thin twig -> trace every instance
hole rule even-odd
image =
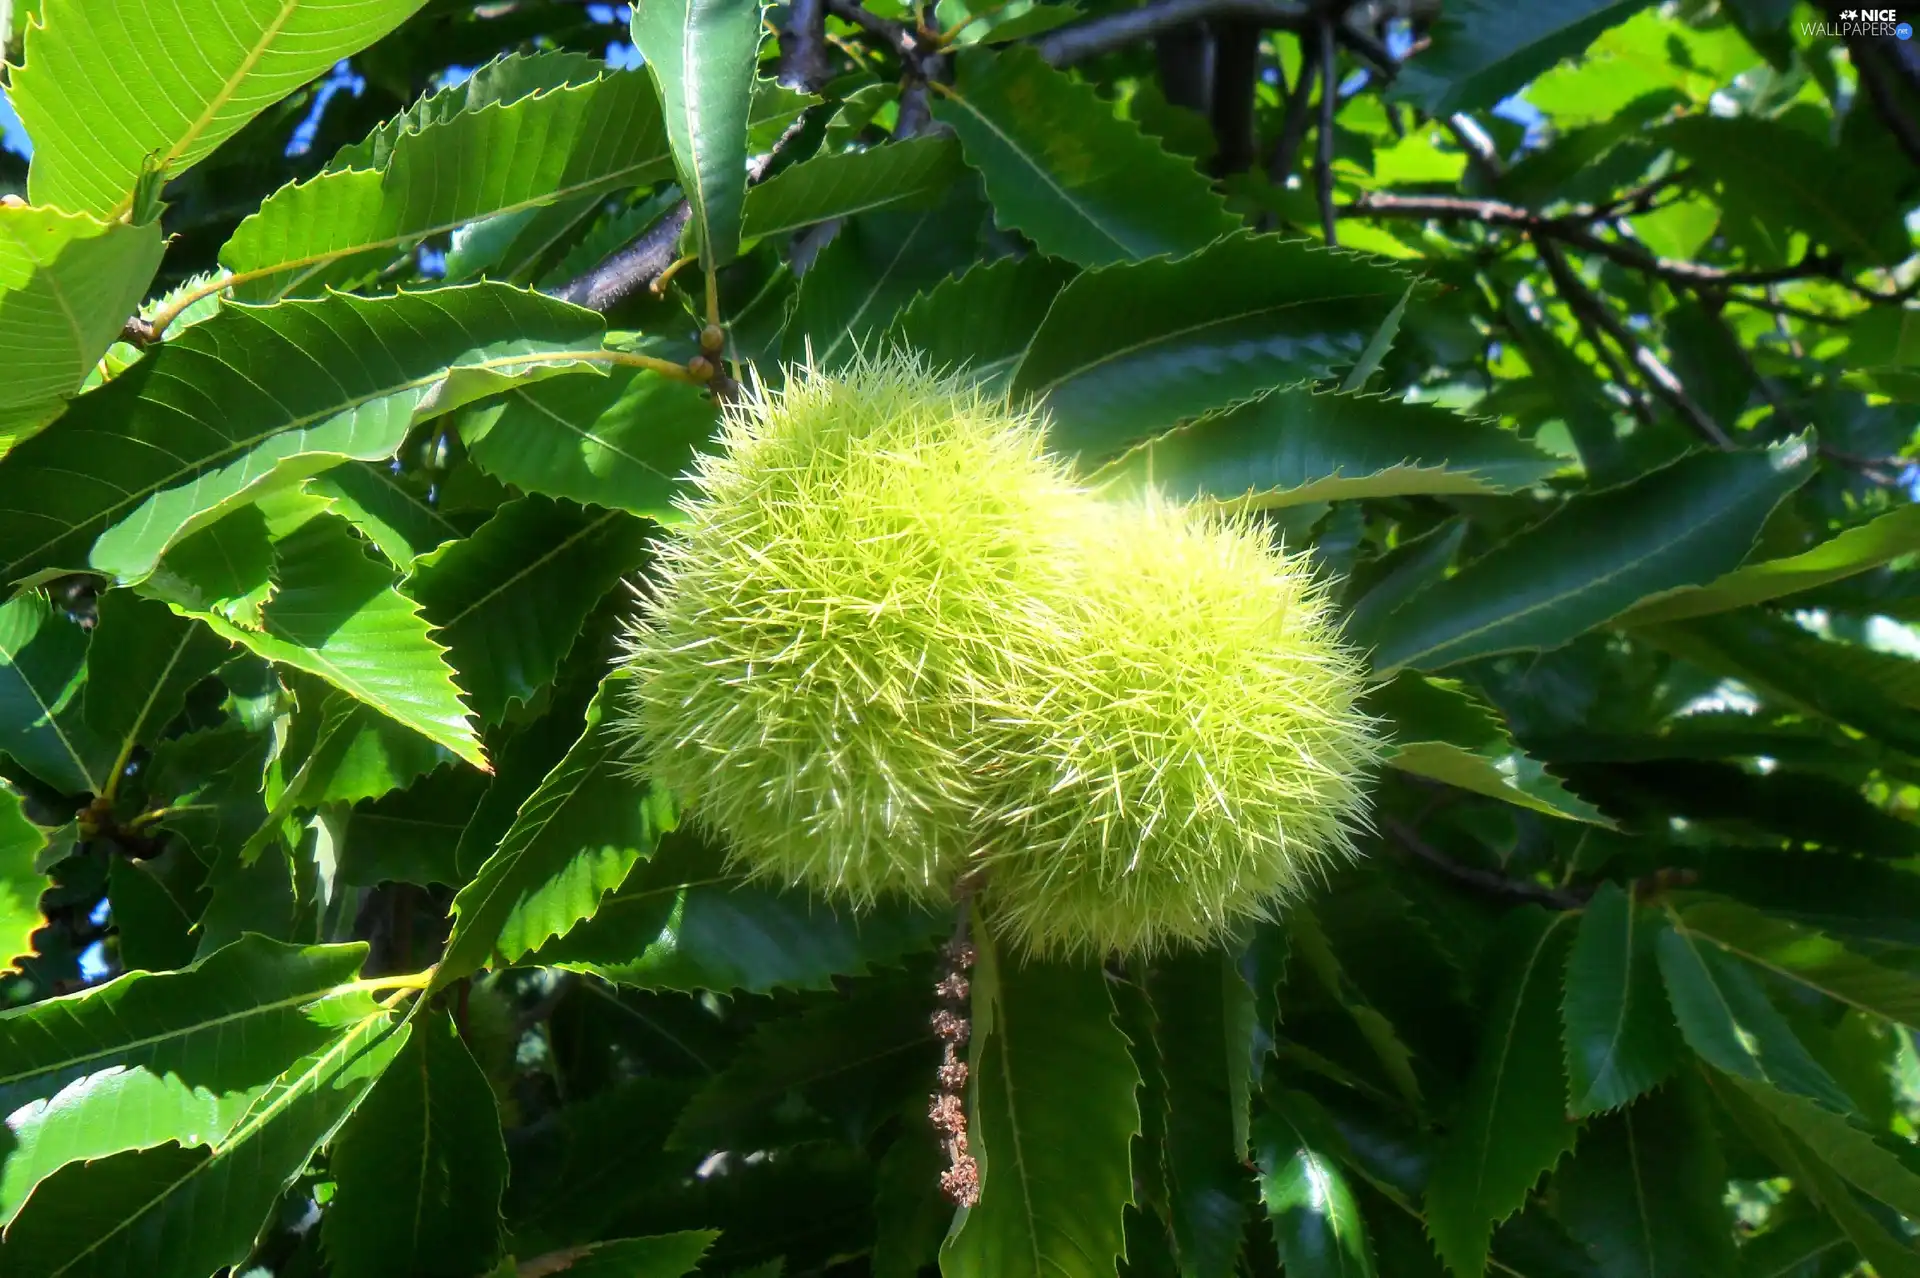
[[[1327,245],[1336,246],[1338,242],[1332,171],[1334,143],[1334,120],[1337,103],[1337,51],[1331,18],[1321,20],[1318,26],[1320,101],[1315,177],[1324,238]]]
[[[1683,383],[1650,348],[1636,339],[1623,322],[1577,277],[1558,246],[1549,239],[1535,237],[1534,245],[1563,299],[1577,315],[1584,314],[1609,335],[1646,378],[1654,391],[1669,402],[1696,433],[1719,449],[1733,448],[1732,440],[1687,391]]]
[[[1538,903],[1562,910],[1583,908],[1587,899],[1577,891],[1552,887],[1461,864],[1424,841],[1411,827],[1391,816],[1383,816],[1379,818],[1381,826],[1401,848],[1455,880],[1484,894],[1509,901],[1518,900]]]
[[[1291,173],[1307,128],[1312,89],[1317,79],[1319,67],[1318,61],[1308,56],[1304,40],[1301,44],[1301,64],[1294,83],[1288,93],[1282,127],[1268,160],[1268,178],[1275,186],[1283,186]]]
[[[1898,100],[1892,74],[1882,62],[1878,50],[1872,42],[1861,36],[1852,36],[1847,39],[1847,47],[1861,85],[1866,89],[1877,114],[1914,165],[1920,168],[1920,126],[1903,111]]]
[[[1184,24],[1214,18],[1235,18],[1269,29],[1303,30],[1314,18],[1313,6],[1300,0],[1154,0],[1147,4],[1083,20],[1040,35],[1032,43],[1044,60],[1057,67],[1072,65],[1129,46]]]

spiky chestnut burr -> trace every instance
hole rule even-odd
[[[1243,920],[1264,915],[1351,851],[1352,832],[1364,821],[1363,782],[1380,754],[1374,726],[1356,707],[1363,675],[1358,655],[1340,643],[1327,591],[1302,558],[1284,555],[1258,527],[1149,496],[1137,502],[1093,506],[1082,520],[1065,650],[1046,681],[1010,680],[1000,686],[969,757],[987,811],[983,906],[995,931],[1029,953],[1140,954],[1215,941]]]
[[[783,391],[757,391],[725,406],[719,451],[698,460],[679,535],[662,550],[653,605],[630,633],[626,661],[636,673],[626,717],[638,764],[685,799],[695,820],[723,836],[736,862],[754,874],[863,904],[889,891],[942,901],[975,852],[981,802],[964,750],[975,735],[980,688],[1036,677],[1020,668],[1047,650],[1038,637],[1056,627],[1049,610],[1070,591],[1059,575],[1071,559],[1060,552],[1089,500],[1045,451],[1039,422],[957,378],[936,376],[908,357],[861,360],[836,376],[795,368]]]

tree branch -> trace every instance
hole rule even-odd
[[[1378,823],[1399,847],[1452,879],[1481,893],[1509,902],[1532,902],[1563,910],[1582,908],[1586,897],[1575,891],[1551,887],[1458,863],[1423,840],[1410,826],[1391,816],[1381,816]]]
[[[1255,119],[1256,84],[1259,72],[1261,29],[1258,24],[1225,18],[1213,24],[1213,58],[1210,113],[1216,148],[1211,170],[1217,177],[1242,172],[1252,167],[1256,154]]]
[[[1294,84],[1288,93],[1281,131],[1268,158],[1268,178],[1275,186],[1284,186],[1293,168],[1307,128],[1312,89],[1318,75],[1319,61],[1307,56],[1306,45],[1301,41],[1301,64]]]
[[[1578,314],[1584,314],[1609,335],[1647,379],[1650,385],[1678,411],[1696,433],[1719,449],[1732,449],[1733,441],[1687,391],[1677,376],[1645,345],[1638,341],[1617,316],[1582,282],[1568,264],[1559,246],[1548,239],[1535,237],[1534,245],[1564,301]]]
[[[1316,184],[1324,238],[1327,245],[1338,246],[1337,215],[1333,200],[1332,164],[1334,141],[1334,119],[1337,106],[1337,51],[1332,18],[1325,18],[1318,24],[1319,90],[1319,118],[1316,142]]]
[[[815,91],[831,77],[832,67],[828,57],[825,24],[827,10],[825,0],[790,0],[788,26],[783,34],[779,83],[806,92]]]
[[[1313,20],[1313,7],[1302,0],[1152,0],[1141,6],[1087,19],[1040,35],[1032,43],[1044,60],[1059,68],[1106,54],[1185,24],[1211,18],[1240,19],[1264,29],[1302,30]]]

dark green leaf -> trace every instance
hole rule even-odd
[[[362,1008],[337,1011],[326,1045],[289,1067],[257,1098],[238,1123],[207,1148],[165,1144],[65,1166],[41,1185],[7,1230],[0,1261],[9,1271],[72,1278],[137,1273],[155,1278],[197,1278],[246,1258],[263,1221],[285,1188],[364,1095],[407,1038],[407,1027],[361,994]]]
[[[474,462],[489,474],[524,491],[593,504],[667,522],[679,519],[672,505],[696,453],[715,431],[715,413],[710,398],[699,388],[643,370],[621,368],[605,378],[560,378],[516,388],[461,415],[460,432]]]
[[[1742,963],[1675,919],[1662,929],[1657,941],[1659,966],[1685,1041],[1708,1063],[1736,1077],[1771,1083],[1787,1091],[1809,1096],[1840,1112],[1852,1113],[1855,1103],[1811,1055]]]
[[[1476,1278],[1485,1273],[1492,1227],[1519,1210],[1536,1181],[1574,1145],[1577,1127],[1566,1115],[1566,1079],[1560,1037],[1558,1008],[1566,954],[1574,935],[1573,917],[1528,907],[1510,915],[1496,944],[1492,970],[1501,974],[1499,994],[1490,1011],[1454,1128],[1438,1153],[1426,1194],[1427,1227],[1442,1257],[1457,1276]]]
[[[470,1278],[485,1271],[499,1253],[501,1229],[499,1203],[508,1170],[494,1091],[446,1015],[419,1017],[405,1046],[346,1123],[334,1142],[328,1168],[337,1188],[323,1220],[324,1243],[336,1278],[405,1273],[423,1278]]]
[[[448,410],[484,392],[593,357],[601,345],[601,320],[589,311],[491,284],[374,299],[339,296],[266,308],[230,307],[172,339],[133,368],[77,400],[60,421],[0,458],[0,576],[10,580],[90,567],[129,580],[146,577],[166,548],[238,506],[350,458],[381,459],[395,452],[418,412]]]
[[[1377,1271],[1365,1219],[1341,1168],[1280,1111],[1270,1111],[1254,1124],[1255,1155],[1261,1172],[1261,1194],[1272,1220],[1276,1244],[1289,1278],[1373,1278]]]
[[[1693,1278],[1697,1275],[1733,1273],[1733,1224],[1723,1203],[1726,1171],[1719,1157],[1719,1145],[1695,1078],[1693,1088],[1673,1084],[1591,1124],[1574,1155],[1555,1176],[1559,1217],[1597,1259],[1605,1278]]]
[[[483,722],[499,722],[516,704],[525,704],[550,683],[587,617],[612,585],[640,563],[649,532],[642,522],[620,511],[599,511],[540,496],[529,496],[505,505],[472,535],[428,554],[416,562],[406,584],[407,593],[420,604]]]
[[[1661,982],[1655,946],[1659,926],[1617,884],[1603,883],[1587,905],[1569,958],[1562,1014],[1572,1113],[1581,1117],[1622,1106],[1664,1081],[1679,1064],[1679,1038]]]
[[[617,982],[651,989],[767,992],[777,988],[829,989],[835,976],[856,975],[927,949],[935,936],[949,930],[951,921],[918,907],[889,902],[863,913],[839,910],[797,891],[780,892],[727,873],[716,850],[684,834],[664,841],[658,854],[641,863],[589,919],[533,955],[532,962],[591,972]]]
[[[1043,253],[1088,266],[1193,252],[1238,225],[1192,164],[1171,155],[1135,125],[1117,118],[1090,87],[1048,66],[1032,48],[1015,46],[1001,51],[965,50],[955,58],[955,87],[933,100],[934,115],[958,134],[969,164],[982,173],[1000,225],[1024,233]]]
[[[633,8],[632,38],[658,91],[680,185],[693,209],[692,224],[708,271],[730,263],[738,248],[746,177],[748,122],[761,24],[760,5],[754,0],[660,0]]]
[[[354,978],[366,951],[360,944],[300,949],[249,936],[184,971],[163,974],[131,973],[96,989],[19,1009],[0,1020],[0,1102],[11,1136],[0,1178],[0,1218],[11,1218],[31,1188],[64,1164],[172,1141],[194,1144],[216,1143],[246,1113],[282,1069],[329,1040],[335,1011],[365,1005],[366,994],[335,990]]]
[[[1369,695],[1368,710],[1384,720],[1391,743],[1385,762],[1400,770],[1555,816],[1604,825],[1608,819],[1594,807],[1571,793],[1539,762],[1517,747],[1494,709],[1474,696],[1459,681],[1424,677],[1404,671]]]
[[[816,367],[832,368],[843,364],[892,324],[897,314],[917,295],[932,289],[972,259],[979,218],[974,200],[956,199],[928,209],[887,211],[866,216],[845,225],[806,272],[787,332],[786,349],[790,359],[810,357]]]
[[[1447,7],[1432,31],[1432,46],[1408,61],[1395,83],[1395,95],[1417,102],[1433,116],[1491,107],[1561,59],[1579,54],[1602,32],[1643,8],[1648,0],[1542,0],[1518,11],[1498,0],[1467,0]]]
[[[88,652],[84,719],[101,741],[115,743],[124,755],[136,744],[157,737],[180,711],[188,690],[222,663],[230,653],[226,644],[207,628],[173,612],[166,605],[123,590],[110,590],[98,600],[98,615]]]
[[[1740,564],[1772,509],[1811,474],[1812,456],[1805,440],[1794,440],[1763,451],[1693,455],[1624,486],[1573,498],[1547,519],[1417,595],[1381,622],[1374,662],[1384,671],[1406,666],[1434,668],[1500,652],[1557,647],[1653,595],[1714,580]]]
[[[864,150],[821,155],[788,168],[747,193],[742,233],[747,239],[772,236],[821,222],[903,204],[925,203],[945,191],[962,169],[958,144],[948,136],[926,135]]]
[[[1208,951],[1175,957],[1158,964],[1148,980],[1160,1041],[1168,1108],[1164,1138],[1175,1249],[1183,1278],[1212,1278],[1235,1273],[1247,1214],[1246,1173],[1247,1093],[1236,1089],[1236,1071],[1243,1077],[1251,1057],[1251,1017],[1241,1014],[1252,993],[1226,955]]]
[[[1686,909],[1681,917],[1688,932],[1711,940],[1717,947],[1777,976],[1859,1010],[1911,1028],[1920,1028],[1920,978],[1908,971],[1879,964],[1824,935],[1729,901],[1706,901]]]
[[[625,758],[614,705],[625,677],[615,673],[604,682],[588,712],[585,730],[572,748],[522,806],[498,849],[453,901],[454,925],[435,977],[436,988],[497,962],[513,963],[593,915],[605,894],[621,884],[635,864],[651,855],[661,834],[678,824],[677,806],[669,795],[634,774]]]
[[[980,1202],[965,1212],[942,1252],[942,1272],[950,1278],[1092,1278],[1111,1274],[1122,1247],[1122,1217],[1134,1193],[1128,1146],[1141,1125],[1134,1093],[1141,1079],[1115,1020],[1104,974],[1099,965],[1009,964],[985,946],[973,980],[973,1121],[969,1136],[983,1176]]]
[[[590,1243],[578,1249],[569,1249],[568,1262],[563,1272],[567,1278],[680,1278],[693,1272],[717,1236],[715,1231],[689,1231],[652,1237],[621,1239]]]
[[[1352,362],[1408,288],[1407,276],[1388,263],[1275,237],[1236,234],[1186,258],[1112,266],[1087,272],[1065,286],[1011,380],[1014,393],[1044,399],[1054,419],[1054,448],[1090,463],[1108,458],[1133,442],[1192,417],[1279,386],[1331,375]]]
[[[347,821],[338,852],[338,875],[342,883],[367,886],[385,882],[460,885],[466,880],[459,870],[458,848],[465,829],[486,788],[486,778],[470,768],[442,768],[405,789],[357,806]]]
[[[0,606],[0,752],[65,794],[98,793],[108,778],[118,743],[101,738],[88,727],[82,714],[88,640],[85,632],[40,593],[21,593]]]
[[[1620,623],[1628,625],[1667,622],[1731,610],[1804,591],[1872,569],[1902,555],[1920,551],[1920,506],[1909,505],[1847,530],[1803,553],[1746,565],[1709,584],[1682,589],[1644,601],[1621,616]]]
[[[1393,396],[1321,392],[1301,387],[1282,389],[1150,439],[1101,468],[1092,480],[1122,491],[1151,486],[1179,499],[1219,502],[1237,509],[1264,509],[1322,501],[1421,494],[1486,494],[1506,492],[1538,482],[1561,465],[1509,431],[1459,415],[1435,404],[1403,401]]]
[[[921,354],[936,368],[964,369],[990,388],[1003,388],[1030,345],[1055,298],[1077,271],[1071,265],[1036,254],[1020,258],[1004,258],[971,268],[958,277],[945,280],[913,300],[899,316],[887,337]]]

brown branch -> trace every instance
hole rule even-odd
[[[1380,825],[1400,848],[1456,881],[1485,895],[1510,902],[1532,902],[1563,910],[1583,908],[1587,897],[1578,891],[1551,887],[1528,880],[1513,878],[1499,873],[1460,864],[1427,843],[1408,825],[1391,816],[1381,816]]]
[[[1854,36],[1847,39],[1847,47],[1861,85],[1866,89],[1877,114],[1915,167],[1920,169],[1920,126],[1899,106],[1892,72],[1881,62],[1880,51],[1865,37]]]
[[[1261,28],[1255,23],[1225,18],[1213,24],[1213,57],[1210,116],[1216,147],[1211,170],[1218,177],[1249,170],[1256,157],[1255,106],[1260,60]]]
[[[1536,236],[1532,241],[1562,298],[1577,315],[1584,315],[1609,335],[1647,379],[1652,388],[1673,406],[1696,433],[1719,449],[1733,448],[1732,439],[1690,395],[1678,377],[1646,345],[1637,340],[1618,317],[1577,276],[1554,241]]]
[[[1283,186],[1291,173],[1307,128],[1312,89],[1318,75],[1319,63],[1306,55],[1305,41],[1301,41],[1301,64],[1294,84],[1288,93],[1281,131],[1268,158],[1267,168],[1269,179],[1275,186]]]
[[[831,78],[832,66],[827,53],[825,22],[827,11],[825,0],[791,0],[789,7],[789,23],[781,38],[782,52],[779,74],[779,83],[806,92],[813,92]]]
[[[1337,50],[1331,18],[1318,23],[1320,106],[1316,143],[1316,163],[1315,178],[1324,238],[1327,245],[1338,246],[1336,215],[1333,199],[1332,165],[1334,145],[1334,121],[1337,104]]]
[[[1146,4],[1073,23],[1038,36],[1032,43],[1044,60],[1057,67],[1075,64],[1153,37],[1173,28],[1210,18],[1231,18],[1246,21],[1264,29],[1302,30],[1314,19],[1314,7],[1302,0],[1153,0]]]

